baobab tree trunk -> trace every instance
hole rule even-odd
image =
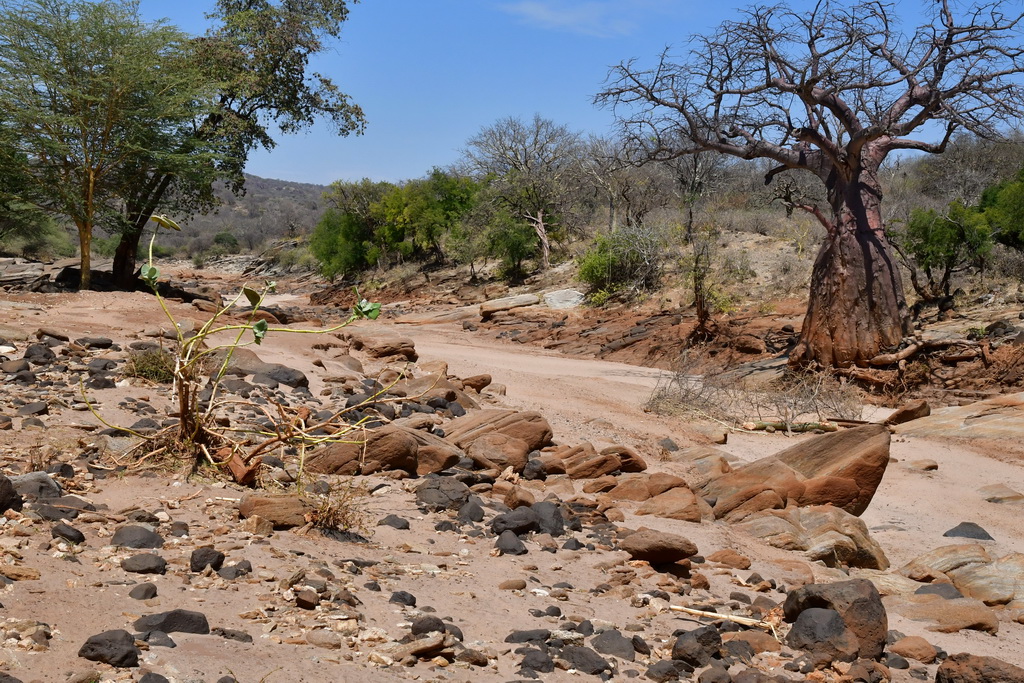
[[[816,363],[823,366],[848,367],[852,365],[862,366],[882,351],[896,346],[910,332],[910,319],[899,271],[883,228],[880,207],[881,195],[877,188],[859,183],[833,204],[837,209],[813,267],[808,308],[798,343],[790,355],[790,364],[800,366]]]

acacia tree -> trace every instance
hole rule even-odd
[[[126,193],[125,171],[141,163],[179,164],[184,157],[209,164],[214,155],[197,143],[183,147],[180,141],[189,137],[192,121],[207,110],[212,92],[184,63],[185,35],[168,26],[142,22],[135,1],[36,0],[0,5],[0,139],[6,148],[1,156],[15,164],[17,183],[5,184],[9,200],[70,218],[77,228],[81,255],[80,288],[90,287],[90,246],[95,226],[115,224]]]
[[[365,122],[362,110],[328,78],[309,69],[309,59],[327,49],[326,39],[339,37],[349,11],[347,0],[217,0],[215,11],[209,16],[218,23],[206,35],[193,40],[194,66],[219,84],[215,110],[195,122],[194,134],[188,144],[212,146],[220,155],[217,164],[178,166],[154,163],[140,165],[134,172],[134,192],[124,204],[124,229],[114,258],[114,278],[121,286],[130,286],[134,278],[135,260],[141,236],[152,214],[159,210],[182,218],[199,211],[211,210],[216,204],[212,182],[221,178],[236,195],[244,191],[244,168],[250,152],[257,148],[272,149],[275,145],[271,127],[275,125],[283,135],[297,132],[324,118],[340,136],[362,132]]]
[[[541,250],[542,268],[546,270],[550,264],[550,245],[551,233],[572,223],[578,180],[580,176],[579,161],[582,148],[580,137],[567,127],[543,118],[538,113],[529,123],[513,117],[506,118],[483,130],[468,141],[464,159],[469,171],[481,177],[491,176],[490,195],[500,201],[514,217],[526,220],[535,231]]]
[[[900,274],[882,222],[879,170],[886,156],[901,149],[941,154],[956,131],[965,129],[990,138],[1017,121],[1024,111],[1024,91],[1017,81],[1024,68],[1020,4],[1005,0],[965,8],[949,0],[930,1],[925,8],[929,21],[911,33],[899,32],[893,5],[875,1],[844,3],[822,0],[805,13],[784,6],[753,6],[737,21],[724,22],[713,34],[691,38],[688,51],[678,60],[666,49],[653,68],[641,68],[634,59],[614,68],[596,102],[612,107],[627,134],[655,161],[710,151],[746,159],[766,158],[774,162],[764,181],[794,168],[811,172],[824,187],[825,202],[810,202],[792,193],[786,198],[791,206],[812,213],[827,231],[813,268],[808,308],[799,342],[789,357],[792,364],[864,365],[882,349],[898,345],[910,327]]]

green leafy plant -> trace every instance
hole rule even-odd
[[[160,272],[153,262],[152,247],[160,228],[180,230],[175,222],[163,215],[154,215],[152,219],[158,227],[151,240],[149,259],[140,269],[140,277],[153,291],[175,334],[174,346],[169,351],[172,368],[173,391],[178,421],[176,426],[144,438],[148,442],[164,440],[169,443],[155,445],[154,450],[171,450],[184,457],[191,457],[196,464],[205,461],[217,465],[212,454],[213,449],[228,446],[228,456],[235,456],[241,444],[228,438],[228,432],[218,426],[215,418],[220,384],[237,349],[262,344],[268,335],[275,332],[294,334],[325,334],[337,331],[358,319],[375,319],[380,315],[381,305],[360,297],[356,290],[357,302],[348,318],[340,324],[320,330],[300,330],[272,326],[258,315],[267,294],[274,291],[276,284],[268,281],[259,289],[247,285],[229,302],[220,308],[195,332],[186,334],[172,314],[160,292]],[[284,438],[280,429],[274,434],[267,435],[274,444],[286,444],[292,435],[304,443],[305,435],[324,424],[305,429],[306,416],[297,416],[289,422],[294,428],[285,430],[289,438]],[[227,320],[227,315],[243,298],[251,308],[244,323]],[[258,446],[240,463],[244,466],[267,448]],[[328,439],[320,438],[313,440],[318,443]],[[209,374],[209,383],[203,382]]]

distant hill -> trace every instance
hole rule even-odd
[[[184,250],[191,255],[210,248],[216,234],[226,231],[234,235],[243,251],[256,250],[269,241],[282,237],[307,234],[313,230],[325,207],[322,197],[328,186],[263,178],[246,174],[245,195],[236,197],[223,186],[216,189],[222,204],[215,212],[205,215],[197,215],[182,223],[182,233],[162,233],[159,239],[161,245]]]

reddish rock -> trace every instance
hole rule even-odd
[[[616,445],[605,448],[600,451],[600,455],[613,455],[617,457],[621,464],[620,468],[622,472],[635,473],[645,471],[648,466],[641,456],[632,449],[625,446]]]
[[[345,436],[350,442],[334,443],[314,451],[306,458],[305,469],[312,473],[352,475],[399,469],[414,474],[417,470],[417,457],[419,445],[413,433],[393,425],[387,425],[372,431],[357,430]]]
[[[239,508],[239,514],[242,519],[257,516],[270,522],[275,529],[303,526],[308,522],[307,516],[313,512],[313,507],[295,495],[276,495],[272,496],[254,495],[248,495],[242,498]]]
[[[702,503],[692,491],[684,487],[677,487],[651,498],[645,502],[636,511],[636,515],[649,515],[697,523],[701,521],[707,509],[706,503]]]
[[[750,559],[734,550],[730,549],[723,549],[711,554],[706,557],[708,561],[724,565],[731,568],[743,570],[749,569],[751,565]]]
[[[805,480],[803,493],[796,500],[798,505],[803,506],[824,505],[829,504],[848,511],[856,504],[860,495],[860,490],[856,482],[850,479],[832,476],[823,476]]]
[[[853,480],[860,493],[855,500],[845,505],[832,504],[858,516],[866,510],[883,476],[889,460],[890,433],[885,426],[869,424],[846,430],[821,435],[799,443],[775,455],[777,460],[787,465],[808,479],[829,476]]]
[[[621,470],[622,463],[618,456],[611,454],[590,454],[585,452],[563,459],[566,474],[572,479],[590,479],[599,477]]]
[[[926,640],[918,636],[908,636],[900,639],[893,643],[889,648],[890,651],[900,656],[927,664],[933,663],[937,655],[937,649]]]
[[[478,392],[480,392],[492,383],[492,377],[488,374],[481,374],[465,378],[462,381],[465,387],[468,387]]]
[[[992,657],[971,655],[966,653],[959,653],[948,657],[938,668],[936,672],[935,683],[1024,683],[1024,669]]]
[[[894,411],[883,423],[887,425],[893,425],[902,424],[910,421],[929,416],[931,412],[929,404],[923,399],[918,399],[903,406]]]
[[[531,411],[521,412],[509,410],[479,410],[450,422],[446,427],[446,440],[464,449],[477,438],[486,433],[497,432],[520,439],[526,442],[531,450],[537,450],[549,445],[553,435],[550,425],[539,412]]]
[[[684,537],[670,533],[643,527],[630,533],[619,541],[618,547],[629,554],[632,559],[648,561],[652,564],[662,564],[673,563],[697,554],[698,550],[695,544]]]
[[[362,351],[375,358],[381,358],[393,356],[401,356],[411,361],[415,361],[418,357],[413,340],[378,329],[371,330],[354,327],[348,327],[343,333],[350,341],[353,349]]]
[[[669,490],[679,487],[688,487],[685,479],[668,473],[653,473],[647,479],[647,483],[651,496],[656,496]]]
[[[754,485],[723,498],[719,498],[713,509],[715,519],[723,519],[729,522],[739,522],[753,514],[765,510],[785,508],[785,501],[772,487],[761,485]]]
[[[499,473],[510,466],[517,473],[522,472],[528,461],[529,445],[521,439],[497,432],[481,435],[466,447],[466,454],[480,467],[484,469],[496,469]]]
[[[624,500],[641,502],[651,498],[651,494],[647,476],[639,475],[620,478],[617,484],[612,489],[608,491],[608,496],[613,500],[620,501]]]

